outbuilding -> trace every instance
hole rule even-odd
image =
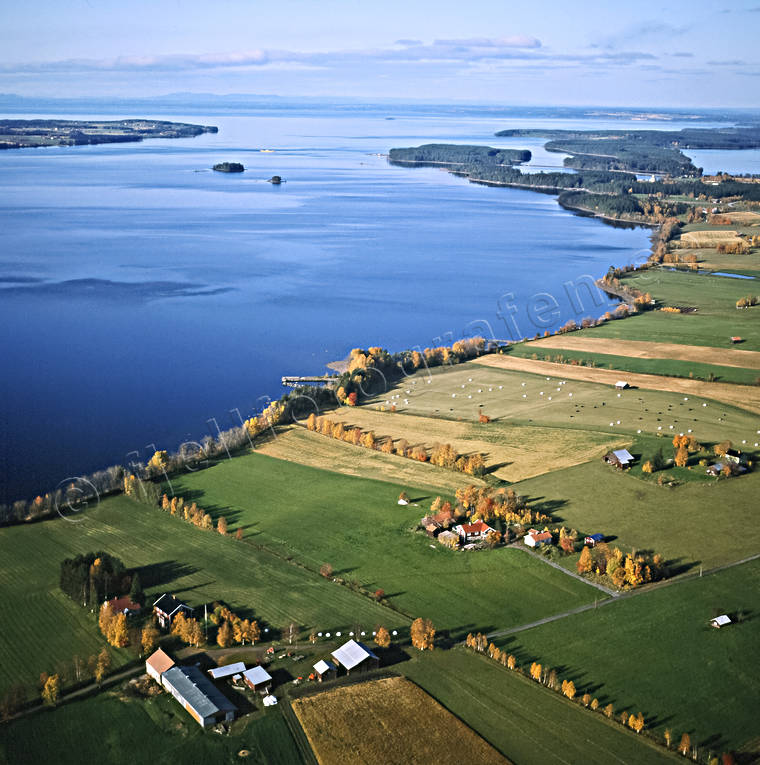
[[[175,666],[174,660],[159,647],[146,661],[146,671],[149,676],[154,679],[157,683],[162,684],[162,674]]]
[[[224,721],[232,721],[235,716],[236,708],[197,667],[193,666],[182,667],[176,666],[163,673],[163,686],[203,728]]]
[[[379,658],[368,648],[363,644],[352,639],[330,654],[338,666],[343,666],[348,676],[352,670],[363,671],[367,671],[379,668]]]
[[[131,600],[130,596],[122,596],[124,597],[114,598],[109,601],[108,602],[114,614],[124,613],[127,617],[138,615],[141,610],[141,605]]]
[[[723,614],[711,620],[710,624],[711,626],[719,629],[723,626],[725,626],[731,623],[731,620],[729,616],[725,614]]]
[[[314,664],[313,666],[317,679],[320,682],[334,678],[337,674],[337,667],[331,661],[321,660]]]
[[[208,670],[208,673],[212,679],[216,680],[243,673],[247,670],[244,662],[237,662],[232,664],[221,666]]]
[[[585,545],[590,547],[594,547],[597,543],[602,542],[604,538],[603,534],[597,533],[590,535],[586,536],[584,540]]]
[[[524,537],[524,541],[525,545],[534,548],[538,547],[543,544],[552,544],[552,534],[548,531],[541,532],[535,529],[531,529]]]
[[[629,382],[621,380],[618,380],[615,384],[616,391],[617,390],[624,390],[630,388]]]
[[[604,460],[606,463],[622,469],[628,467],[634,461],[634,457],[625,449],[624,449],[610,451],[605,455]]]
[[[242,673],[243,679],[246,685],[252,690],[258,692],[264,692],[269,693],[271,689],[272,679],[271,675],[261,666],[255,666]]]

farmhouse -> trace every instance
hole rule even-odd
[[[454,527],[454,531],[458,534],[463,544],[481,541],[485,539],[488,534],[495,530],[481,520],[471,524],[461,524]]]
[[[626,381],[620,380],[615,383],[615,386],[616,390],[624,390],[630,388],[630,384]]]
[[[590,547],[594,547],[598,543],[603,541],[604,535],[600,533],[596,533],[591,535],[586,536],[584,540],[585,545]]]
[[[162,628],[168,628],[171,624],[173,619],[180,610],[183,610],[187,616],[192,616],[193,609],[177,599],[172,595],[166,594],[162,594],[153,604],[154,611]]]
[[[354,669],[360,672],[379,668],[379,658],[369,649],[361,643],[351,639],[346,643],[331,654],[337,665],[345,668],[347,676]]]
[[[626,449],[621,449],[608,452],[603,458],[606,463],[614,466],[620,469],[627,467],[633,462],[634,458]]]
[[[321,660],[312,666],[319,682],[333,678],[337,675],[337,668],[331,661]]]
[[[723,626],[730,624],[731,620],[729,616],[724,614],[719,616],[715,618],[710,621],[710,625],[715,628],[719,629]]]
[[[208,670],[208,673],[212,679],[216,680],[235,675],[244,673],[246,670],[245,662],[237,662],[235,663],[218,667]]]
[[[112,611],[115,614],[123,613],[128,616],[133,616],[139,614],[141,610],[141,606],[137,603],[133,602],[129,596],[126,596],[118,598],[114,598],[108,601]]]
[[[154,679],[157,683],[162,684],[162,674],[172,668],[175,664],[171,657],[159,648],[146,660],[146,671],[148,675]]]
[[[246,685],[253,691],[264,692],[268,694],[271,688],[272,678],[266,670],[261,666],[256,666],[243,672],[243,679]]]
[[[426,516],[420,521],[420,525],[426,532],[430,537],[434,537],[438,532],[441,528],[441,524],[436,521],[432,516]]]
[[[552,544],[552,534],[548,531],[541,532],[535,529],[531,529],[524,537],[524,542],[527,546],[535,548],[543,544]]]
[[[163,673],[162,684],[202,727],[206,727],[222,721],[232,721],[235,716],[236,708],[196,666],[181,667],[176,666]]]

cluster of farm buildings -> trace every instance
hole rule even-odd
[[[224,681],[233,692],[250,691],[261,696],[264,706],[277,705],[277,699],[272,693],[274,679],[261,663],[248,668],[243,661],[215,667],[204,673],[197,664],[179,665],[160,647],[146,661],[146,673],[167,692],[204,728],[233,721],[239,710],[218,685]],[[350,639],[331,653],[329,658],[322,658],[314,664],[308,679],[321,682],[335,678],[340,674],[368,671],[379,667],[379,657],[363,643]],[[189,617],[194,609],[170,595],[164,594],[154,602],[154,612],[161,626],[168,629],[176,615],[183,611]],[[265,651],[268,656],[275,652],[274,646]]]

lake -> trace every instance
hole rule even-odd
[[[0,345],[4,369],[0,379],[0,503],[49,490],[68,477],[141,456],[232,426],[282,394],[281,375],[323,373],[326,362],[344,357],[353,346],[383,345],[392,351],[447,343],[463,335],[514,336],[513,315],[520,334],[531,335],[584,315],[600,316],[608,306],[582,285],[614,266],[646,258],[650,232],[642,228],[618,228],[562,210],[553,196],[528,191],[481,187],[436,169],[391,168],[383,156],[392,147],[442,141],[519,145],[539,150],[532,163],[561,165],[562,156],[543,153],[540,144],[494,138],[494,131],[507,127],[620,127],[626,120],[503,118],[454,109],[410,110],[380,106],[356,110],[278,108],[198,114],[150,113],[155,117],[219,126],[219,133],[190,139],[0,152]],[[217,174],[208,168],[221,161],[243,162],[244,174]],[[549,294],[560,306],[546,325],[538,311]],[[287,181],[278,187],[266,182],[275,173]]]

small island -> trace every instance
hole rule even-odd
[[[232,173],[241,173],[245,170],[244,166],[240,163],[232,162],[223,162],[214,165],[212,169],[217,172]]]
[[[192,137],[205,133],[218,133],[218,127],[155,120],[131,119],[114,121],[41,119],[35,120],[12,119],[0,121],[0,149],[33,148],[48,146],[69,146],[124,142],[137,142],[147,138],[171,138]]]

